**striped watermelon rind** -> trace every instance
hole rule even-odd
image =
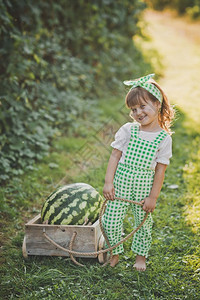
[[[59,188],[55,191],[49,195],[42,208],[41,213],[41,222],[48,220],[48,224],[63,225],[82,225],[87,217],[90,222],[94,223],[97,220],[101,205],[103,200],[101,196],[91,185],[83,183],[74,183]]]

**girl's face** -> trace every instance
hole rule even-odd
[[[158,116],[159,108],[161,107],[160,103],[156,102],[152,102],[151,100],[147,101],[141,100],[140,103],[137,104],[131,107],[132,113],[133,118],[139,123],[141,124],[141,129],[149,129],[154,130],[152,129],[157,129],[159,125],[158,120]]]

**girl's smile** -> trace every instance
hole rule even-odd
[[[161,106],[157,103],[154,103],[150,101],[146,102],[143,99],[140,104],[135,105],[131,107],[132,113],[133,118],[139,123],[141,124],[141,129],[148,130],[157,130],[159,127],[158,118],[159,106]]]

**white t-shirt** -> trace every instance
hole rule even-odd
[[[111,144],[112,147],[121,151],[122,151],[122,155],[119,162],[124,164],[125,157],[131,136],[131,126],[135,126],[133,125],[135,124],[130,122],[125,124],[119,129],[115,135],[115,140]],[[172,139],[170,135],[167,135],[158,146],[158,150],[155,158],[152,163],[151,168],[153,171],[155,168],[157,163],[161,163],[164,164],[169,165],[169,160],[172,156]],[[139,137],[145,140],[152,141],[156,138],[160,131],[156,132],[148,132],[139,130]]]

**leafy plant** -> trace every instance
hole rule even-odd
[[[162,10],[166,8],[170,8],[174,9],[180,14],[187,14],[193,19],[198,19],[200,16],[200,0],[163,0],[165,1],[157,0],[148,1],[146,2],[155,9],[158,10]]]
[[[81,122],[84,121],[91,124],[98,112],[94,109],[99,95],[103,91],[114,93],[120,88],[122,79],[135,75],[140,75],[142,56],[128,37],[140,32],[138,21],[145,4],[138,0],[115,1],[109,0],[90,2],[79,0],[73,1],[59,0],[55,2],[45,0],[40,2],[34,1],[0,0],[0,16],[1,26],[0,35],[2,46],[0,53],[1,80],[0,97],[0,148],[1,152],[0,163],[0,181],[8,180],[12,176],[18,176],[33,168],[34,161],[41,159],[48,153],[50,143],[52,138],[69,130],[78,133],[81,127]],[[149,68],[148,64],[144,64],[143,68]]]

